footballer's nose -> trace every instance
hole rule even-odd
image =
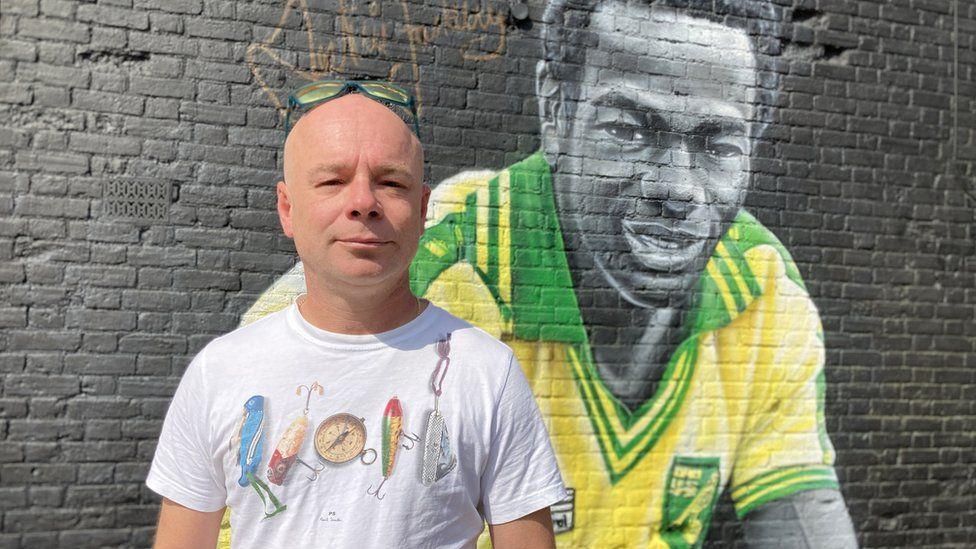
[[[646,170],[641,176],[641,190],[642,198],[660,204],[661,213],[665,218],[684,219],[693,211],[707,201],[706,183],[702,170],[696,168],[685,163],[678,162]]]

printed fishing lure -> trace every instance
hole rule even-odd
[[[435,397],[434,410],[429,413],[425,434],[421,478],[423,486],[430,486],[445,476],[457,466],[457,460],[451,449],[450,441],[445,418],[439,410],[439,401],[443,388],[443,382],[450,365],[450,341],[451,335],[449,332],[445,337],[437,342],[436,350],[439,358],[431,379],[430,385]]]
[[[240,425],[239,436],[240,441],[239,452],[239,465],[241,469],[241,475],[238,480],[240,486],[245,487],[249,485],[247,473],[255,474],[262,457],[265,422],[264,421],[264,412],[265,398],[259,394],[251,397],[245,402],[243,414]]]
[[[308,393],[305,407],[301,416],[292,421],[280,440],[268,465],[267,477],[270,482],[279,486],[283,484],[289,471],[298,458],[298,454],[302,447],[308,430],[309,422],[309,405],[312,394],[317,389],[320,396],[324,394],[324,388],[315,381],[311,386],[300,385],[296,390],[296,395],[300,396],[304,388]],[[317,471],[313,469],[317,478]]]
[[[249,398],[244,405],[244,410],[238,433],[239,447],[238,451],[241,476],[238,480],[238,484],[243,487],[252,486],[258,494],[265,506],[265,519],[274,516],[282,512],[286,509],[263,482],[255,475],[263,456],[263,442],[265,426],[265,397],[258,394]]]
[[[394,395],[387,404],[383,415],[382,442],[381,452],[383,472],[383,480],[374,491],[371,486],[367,489],[367,494],[372,495],[381,500],[386,496],[380,494],[380,490],[387,480],[393,473],[397,451],[400,444],[401,436],[411,441],[411,446],[404,446],[408,451],[418,439],[415,435],[411,436],[402,432],[403,413],[398,398]]]

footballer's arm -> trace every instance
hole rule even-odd
[[[840,549],[856,549],[858,546],[853,526],[842,495],[837,489],[819,489],[800,492],[770,502],[750,512],[743,518],[746,546],[752,549],[769,549],[781,547],[794,547],[800,549],[814,549],[825,547]]]

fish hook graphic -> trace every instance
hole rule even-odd
[[[379,495],[381,489],[383,485],[389,477],[384,477],[379,486],[374,490],[372,489],[372,485],[369,486],[366,492],[368,495],[372,495],[379,500],[385,499],[385,492],[383,495]]]
[[[408,450],[412,450],[416,444],[420,439],[420,437],[414,433],[409,434],[401,433],[401,436],[405,438],[410,441],[410,445],[403,443],[401,445],[404,449]]]
[[[296,394],[300,396],[302,388],[306,389],[308,393],[306,401],[306,405],[302,413],[307,416],[309,412],[309,406],[311,397],[314,391],[317,389],[320,397],[324,394],[324,387],[316,381],[310,386],[301,385],[296,389]]]
[[[318,467],[314,467],[310,465],[300,458],[296,458],[297,462],[304,466],[312,471],[312,476],[307,476],[306,478],[311,481],[315,481],[319,475],[319,473],[325,469],[324,464]]]
[[[368,495],[372,495],[379,500],[383,500],[386,494],[380,495],[380,490],[389,477],[385,475],[379,486],[374,490],[371,484],[366,491]],[[415,434],[400,433],[403,437],[410,441],[410,445],[404,444],[400,444],[404,449],[409,450],[413,449],[420,438]]]

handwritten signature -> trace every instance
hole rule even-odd
[[[340,0],[337,13],[326,18],[332,25],[332,31],[318,33],[307,0],[286,0],[280,19],[269,37],[248,47],[246,57],[249,68],[264,91],[280,110],[284,105],[268,82],[264,72],[270,62],[271,68],[282,68],[306,80],[313,81],[327,76],[361,70],[375,60],[390,61],[387,78],[400,82],[414,82],[414,94],[422,108],[418,57],[430,46],[455,47],[464,60],[480,62],[496,59],[504,53],[508,31],[505,11],[484,4],[489,0],[442,0],[439,9],[422,14],[428,22],[414,23],[408,0],[397,0],[399,10],[378,0],[367,2]],[[300,29],[304,31],[309,69],[299,69],[293,52],[281,43],[285,41],[285,34],[295,30],[295,13],[300,17]],[[407,51],[401,51],[405,43]]]

